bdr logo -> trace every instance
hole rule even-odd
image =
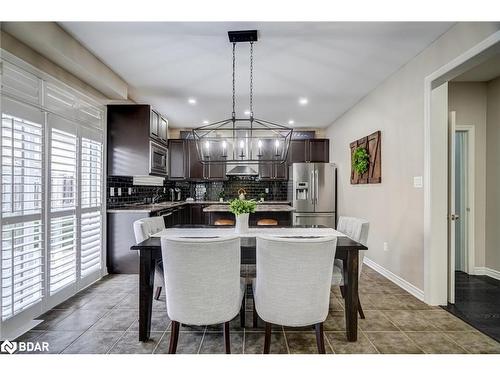
[[[0,345],[0,351],[6,353],[12,354],[16,352],[16,351],[21,352],[49,352],[49,342],[11,342],[7,340]]]

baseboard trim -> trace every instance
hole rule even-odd
[[[417,298],[422,301],[424,301],[424,293],[423,291],[399,276],[386,269],[370,259],[365,256],[363,263],[365,264],[377,272],[391,281]]]
[[[488,276],[497,280],[500,280],[500,271],[495,270],[487,267],[475,267],[474,270],[474,275],[481,275]]]

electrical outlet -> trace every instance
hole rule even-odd
[[[116,189],[118,190],[118,196],[121,196],[122,194],[121,188]]]
[[[269,194],[269,188],[265,188],[265,193],[268,194]]]
[[[128,195],[132,195],[132,189],[130,186],[128,189]]]
[[[385,252],[389,251],[388,243],[386,242],[384,242],[383,245],[383,249]]]
[[[110,188],[110,197],[114,197],[114,188]]]
[[[416,176],[413,178],[413,182],[414,188],[422,188],[423,186],[423,177],[421,176]]]

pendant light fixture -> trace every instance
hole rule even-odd
[[[284,163],[287,159],[288,151],[293,132],[291,128],[279,124],[254,117],[253,104],[253,50],[254,44],[257,40],[257,30],[248,30],[244,31],[228,31],[229,40],[232,44],[232,112],[230,118],[199,127],[192,130],[192,136],[196,143],[199,159],[202,164],[237,164]],[[237,43],[249,43],[250,49],[250,86],[249,91],[250,97],[248,117],[240,118],[236,117],[235,69],[236,57],[236,47]]]

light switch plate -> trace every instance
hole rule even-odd
[[[421,176],[414,176],[413,179],[413,184],[414,188],[422,188],[423,186],[423,177]]]
[[[110,188],[110,197],[114,197],[114,188]]]

